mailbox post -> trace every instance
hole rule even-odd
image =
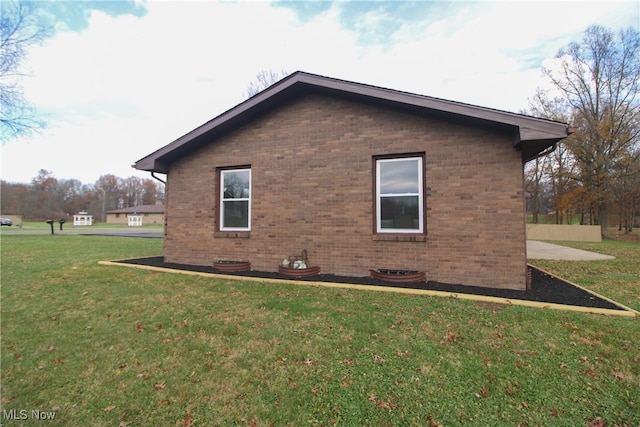
[[[62,232],[63,228],[63,224],[66,222],[65,219],[61,219],[63,218],[59,219],[60,229]]]
[[[50,225],[51,229],[51,233],[52,235],[56,233],[54,233],[54,228],[53,223],[54,225],[54,220],[47,220],[46,222]]]

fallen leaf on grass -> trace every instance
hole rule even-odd
[[[385,361],[385,359],[378,355],[373,355],[373,360],[376,362],[380,363],[384,363]]]
[[[144,329],[141,324],[140,322],[137,322],[135,326],[137,332],[140,333],[144,331]]]
[[[475,392],[475,397],[479,399],[481,398],[485,398],[488,396],[489,390],[487,386],[484,387],[476,393]]]
[[[164,390],[166,387],[166,383],[164,382],[160,382],[162,383],[154,383],[152,387],[155,390]]]
[[[606,425],[604,422],[601,417],[596,417],[595,419],[591,420],[587,420],[587,426],[590,427],[605,427]]]
[[[103,409],[104,412],[109,412],[116,408],[116,406],[115,405],[111,405]]]
[[[194,419],[193,418],[189,413],[186,413],[185,417],[182,421],[182,426],[185,427],[192,427]]]
[[[442,423],[436,421],[430,416],[429,415],[426,419],[429,427],[441,427],[442,425]]]
[[[457,338],[457,334],[453,332],[449,332],[449,330],[443,338],[446,341],[451,342],[455,342]]]
[[[378,408],[391,410],[397,408],[397,405],[393,403],[393,397],[389,397],[386,401],[382,399],[377,400],[376,403],[376,407]]]
[[[412,355],[412,354],[409,350],[403,352],[401,351],[397,351],[396,354],[397,357],[408,357]]]

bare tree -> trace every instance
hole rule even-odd
[[[525,185],[527,193],[527,206],[526,204],[527,213],[531,214],[533,223],[539,223],[539,216],[546,202],[545,193],[545,185],[544,172],[547,159],[544,157],[538,157],[525,165]]]
[[[54,176],[52,172],[44,169],[40,169],[37,176],[32,179],[31,184],[31,196],[28,204],[33,215],[37,217],[54,216],[60,215],[61,211],[60,203],[57,199],[58,183],[58,179]]]
[[[142,200],[142,204],[146,205],[150,205],[155,204],[158,202],[164,202],[164,185],[161,183],[153,179],[144,179],[142,182],[143,189]]]
[[[4,143],[10,139],[22,135],[28,135],[44,126],[44,122],[36,114],[34,109],[25,98],[21,82],[25,75],[22,69],[23,62],[30,47],[42,42],[50,33],[49,27],[44,26],[33,3],[13,0],[4,0],[2,4],[2,11],[0,19],[0,142]]]
[[[638,142],[640,134],[640,33],[632,28],[621,31],[618,38],[609,30],[598,25],[587,28],[580,43],[572,43],[558,52],[554,66],[542,70],[572,108],[574,124],[579,130],[567,140],[567,145],[576,161],[583,187],[596,211],[602,234],[606,238],[608,225],[607,208],[613,196],[617,177],[617,165]]]
[[[283,70],[276,72],[272,70],[262,70],[256,74],[256,81],[250,83],[247,89],[246,94],[246,98],[250,98],[285,77],[289,74],[287,71]]]
[[[527,164],[525,170],[527,181],[527,186],[530,196],[530,206],[533,210],[542,208],[542,201],[537,198],[548,196],[549,207],[555,211],[556,223],[562,223],[564,218],[570,221],[570,216],[566,214],[566,207],[570,204],[572,195],[576,194],[574,190],[576,184],[570,181],[575,180],[574,173],[575,162],[565,143],[560,140],[552,152]],[[526,113],[535,116],[563,122],[570,122],[571,108],[562,98],[551,98],[549,92],[538,88],[533,98],[529,100],[530,108]],[[534,216],[534,222],[538,222],[536,212],[530,211]]]

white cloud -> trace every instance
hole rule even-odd
[[[151,2],[147,4],[148,12],[143,16],[122,15],[116,17],[94,10],[83,32],[63,32],[31,52],[27,63],[34,77],[24,82],[26,95],[40,110],[51,114],[51,127],[29,140],[15,140],[2,147],[2,180],[28,182],[42,168],[52,171],[57,178],[77,178],[91,184],[102,174],[149,176],[129,168],[133,162],[241,102],[249,83],[261,69],[297,70],[518,112],[540,83],[540,63],[572,40],[578,40],[587,26],[596,22],[615,29],[638,23],[638,3],[555,2],[445,3],[404,20],[372,2],[360,21],[355,13],[345,26],[346,7],[340,2],[301,20],[292,10],[262,2]],[[370,35],[374,29],[383,29],[390,24],[383,37]],[[401,13],[407,13],[408,2]]]

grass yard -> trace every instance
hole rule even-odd
[[[162,240],[68,235],[6,235],[2,236],[1,387],[2,425],[117,426],[222,426],[388,425],[409,426],[494,425],[517,426],[638,426],[640,422],[640,319],[585,314],[407,295],[233,281],[97,265],[99,260],[161,255]],[[615,261],[582,264],[541,262],[536,264],[640,310],[640,245],[607,242],[587,248],[619,256]]]

